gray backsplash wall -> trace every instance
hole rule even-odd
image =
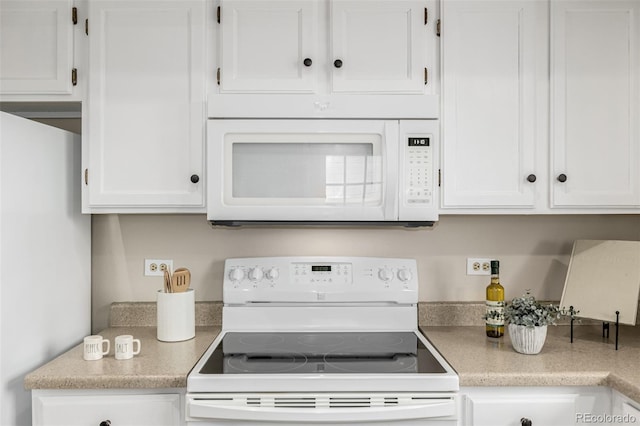
[[[243,228],[239,229],[211,228],[204,215],[93,215],[92,288],[93,331],[98,331],[108,326],[109,305],[113,302],[130,301],[155,301],[157,291],[162,288],[162,277],[144,277],[143,272],[144,258],[174,259],[174,268],[182,266],[190,268],[197,301],[219,301],[222,297],[222,271],[225,258],[234,257],[295,255],[325,255],[407,257],[418,260],[421,301],[482,301],[488,277],[466,276],[466,257],[495,258],[501,260],[501,277],[508,299],[531,289],[536,298],[559,301],[574,239],[605,239],[640,240],[640,215],[468,216],[445,216],[431,229],[365,228],[361,229],[321,228]]]

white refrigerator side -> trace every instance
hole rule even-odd
[[[23,380],[25,375],[81,341],[83,336],[90,334],[91,286],[91,217],[81,215],[80,184],[80,136],[72,133],[0,112],[0,425],[31,425],[31,394],[24,389]]]

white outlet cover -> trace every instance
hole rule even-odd
[[[145,259],[144,266],[144,276],[164,276],[164,271],[160,267],[161,264],[166,264],[170,272],[174,271],[173,270],[173,259]],[[156,266],[156,270],[154,271],[150,268],[154,263]]]
[[[467,258],[467,264],[466,275],[478,275],[487,276],[491,275],[490,264],[492,258]],[[475,271],[473,266],[476,262],[480,264],[480,268]],[[483,264],[487,264],[490,266],[484,270],[482,267]]]

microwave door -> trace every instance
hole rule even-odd
[[[258,221],[397,221],[397,121],[362,121],[358,122],[336,121],[293,121],[281,120],[271,121],[249,120],[225,121],[211,122],[209,155],[217,151],[219,164],[212,169],[218,171],[219,182],[212,182],[209,188],[215,190],[210,199],[209,220]]]

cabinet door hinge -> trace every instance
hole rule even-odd
[[[441,169],[439,169],[438,172],[438,187],[441,187],[441,183],[442,179],[441,174]]]
[[[85,33],[88,37],[89,30],[88,25],[88,19],[85,19]]]
[[[77,76],[78,78],[77,72],[77,68],[73,68],[71,72],[71,81],[73,86],[76,86],[77,84]]]
[[[72,21],[73,25],[77,25],[78,21],[78,14],[77,7],[72,7]]]
[[[217,8],[216,15],[217,23],[220,23],[221,21],[221,8],[219,5]]]
[[[218,66],[216,73],[217,84],[220,85],[221,77],[221,71],[219,67]]]
[[[427,25],[428,21],[428,10],[425,6],[424,11],[424,25]]]
[[[84,170],[84,181],[85,185],[88,185],[88,168]]]
[[[424,68],[424,84],[427,85],[428,83],[428,69],[426,68]]]
[[[442,20],[438,19],[436,25],[436,34],[439,38],[441,34],[441,21]]]

